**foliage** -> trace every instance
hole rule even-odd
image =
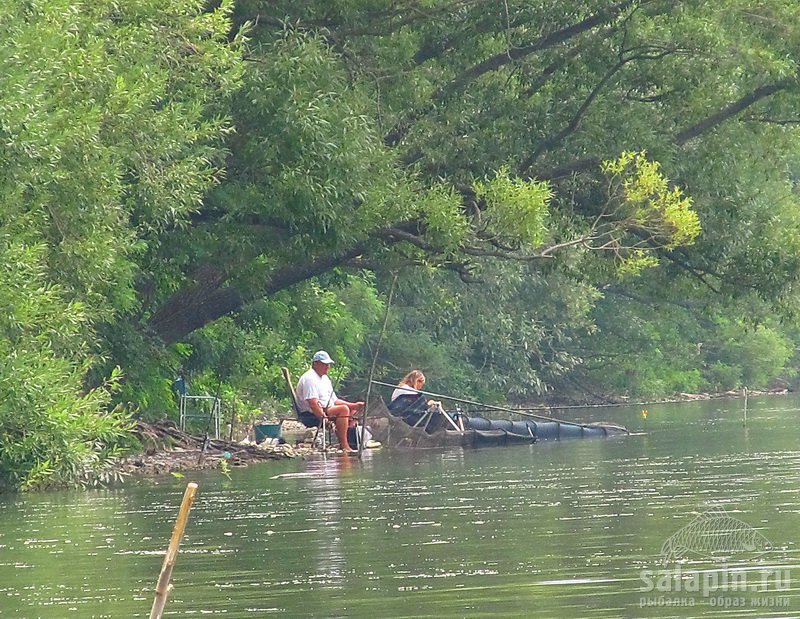
[[[667,179],[659,172],[660,163],[647,160],[644,153],[624,152],[617,160],[603,162],[603,169],[611,178],[611,184],[618,187],[609,191],[611,195],[621,192],[626,215],[632,219],[635,225],[645,228],[650,228],[663,240],[665,249],[672,249],[681,245],[688,245],[694,242],[701,230],[698,216],[691,208],[691,199],[684,196],[682,190],[676,187],[669,188]]]
[[[345,388],[364,389],[394,276],[398,289],[377,359],[379,376],[392,382],[412,366],[422,366],[441,389],[500,401],[565,391],[659,396],[670,392],[761,385],[790,374],[800,306],[800,218],[797,203],[798,7],[786,0],[669,3],[650,0],[475,3],[459,1],[244,0],[206,4],[193,0],[68,2],[12,0],[0,18],[0,164],[0,234],[8,267],[3,340],[9,401],[58,436],[47,420],[70,410],[104,459],[123,420],[106,409],[121,401],[148,418],[176,414],[171,382],[182,369],[196,390],[221,391],[243,414],[286,404],[281,365],[300,373],[313,350],[324,347],[337,358]],[[28,464],[8,474],[7,485],[57,483],[97,467],[82,456],[61,470],[24,440],[24,430],[5,412],[0,432],[17,432],[7,451]],[[78,434],[70,433],[63,453],[80,452]],[[107,381],[119,365],[125,379]]]
[[[591,392],[619,393],[638,398],[652,398],[680,392],[722,392],[739,388],[764,389],[769,387],[776,377],[788,377],[792,373],[789,367],[793,348],[789,334],[777,325],[757,324],[739,319],[731,321],[721,309],[712,306],[701,308],[685,301],[676,301],[653,289],[658,284],[640,282],[636,294],[617,288],[612,289],[594,310],[599,329],[595,334],[580,341],[587,348],[575,353],[584,355],[587,363],[578,371],[583,385]]]
[[[2,436],[2,481],[5,488],[27,488],[83,482],[92,474],[104,474],[116,453],[113,445],[125,439],[125,416],[114,410],[109,397],[122,378],[113,368],[124,364],[128,382],[131,370],[149,367],[127,362],[153,346],[150,340],[129,355],[113,354],[97,332],[113,333],[115,322],[128,328],[127,342],[146,341],[144,333],[131,334],[130,316],[140,311],[148,296],[140,280],[149,253],[163,241],[157,235],[170,232],[186,219],[218,177],[223,153],[221,139],[230,128],[223,103],[240,76],[239,42],[229,40],[231,4],[225,1],[217,11],[203,11],[195,0],[177,0],[157,5],[145,0],[81,2],[11,0],[0,17],[0,68],[5,80],[0,96],[0,232],[5,270],[3,331],[0,343],[4,350]],[[152,397],[147,385],[127,383],[127,397],[138,405]]]
[[[121,452],[117,446],[125,436],[127,428],[126,415],[120,410],[106,411],[111,393],[120,380],[120,372],[113,372],[107,384],[86,393],[81,381],[91,358],[84,334],[85,325],[89,320],[84,307],[77,301],[67,301],[59,287],[48,283],[44,261],[45,249],[43,245],[26,246],[3,235],[0,239],[0,260],[7,266],[0,271],[0,374],[0,490],[40,488],[68,483],[89,483],[112,475],[112,465]]]
[[[751,326],[740,322],[732,323],[725,321],[719,328],[719,339],[708,343],[710,356],[718,377],[723,369],[727,369],[727,384],[720,382],[718,388],[732,388],[745,387],[759,389],[768,387],[773,379],[783,373],[793,353],[793,343],[778,329],[765,325]],[[731,385],[731,378],[735,378],[735,382]]]
[[[412,367],[420,367],[428,375],[429,388],[440,393],[459,393],[496,401],[547,393],[551,380],[570,371],[579,360],[567,350],[567,342],[592,328],[588,318],[595,297],[593,291],[557,274],[544,278],[532,267],[522,264],[495,264],[484,268],[484,280],[480,286],[467,285],[450,274],[443,274],[434,278],[405,273],[399,279],[396,299],[391,309],[389,334],[382,349],[380,373],[388,381],[396,381]]]
[[[220,157],[214,143],[229,127],[222,116],[214,116],[216,90],[223,93],[237,82],[235,50],[228,44],[225,14],[231,10],[227,2],[217,13],[198,13],[196,3],[188,0],[157,7],[145,1],[74,3],[57,0],[33,4],[14,0],[2,16],[3,47],[0,51],[0,69],[6,78],[0,101],[2,139],[0,188],[7,224],[17,233],[13,218],[23,216],[23,225],[46,244],[52,277],[85,304],[95,318],[107,319],[138,304],[134,287],[138,258],[154,230],[165,230],[194,209],[218,172],[210,162]]]
[[[511,177],[508,168],[501,168],[494,178],[486,182],[475,182],[475,191],[478,198],[485,200],[486,206],[481,215],[485,232],[495,238],[504,239],[507,243],[520,244],[524,243],[535,246],[542,245],[546,241],[547,224],[546,220],[548,204],[552,196],[550,188],[546,183],[534,182]]]

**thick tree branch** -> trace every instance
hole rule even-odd
[[[608,70],[598,83],[591,91],[565,127],[553,135],[542,141],[536,148],[519,166],[520,175],[527,172],[540,155],[558,145],[571,134],[578,130],[582,119],[588,111],[591,105],[599,95],[610,80],[629,63],[640,60],[658,60],[681,51],[677,48],[660,49],[651,47],[637,53],[626,56],[622,53],[618,62]]]
[[[385,144],[390,147],[395,146],[403,140],[416,122],[436,108],[437,104],[464,89],[469,83],[486,74],[538,52],[563,43],[600,25],[613,19],[635,4],[648,2],[652,0],[623,0],[579,22],[554,32],[543,35],[528,45],[512,48],[488,58],[464,71],[458,76],[435,92],[426,106],[410,113],[406,118],[396,124],[384,139]]]
[[[596,169],[601,165],[602,157],[587,157],[585,158],[565,163],[550,169],[538,171],[529,171],[522,177],[529,180],[534,178],[540,180],[555,180]]]
[[[568,63],[578,57],[582,51],[581,46],[575,46],[571,49],[566,51],[554,61],[544,68],[536,78],[527,88],[524,93],[524,96],[529,98],[533,96],[543,88],[553,75],[568,65]]]
[[[230,282],[232,274],[212,266],[204,266],[195,278],[195,283],[173,294],[149,320],[149,326],[164,342],[171,343],[178,341],[190,333],[222,317],[240,311],[247,302],[280,291],[300,282],[305,281],[346,263],[365,251],[365,244],[357,244],[349,249],[334,255],[319,257],[302,264],[292,263],[271,274],[261,289],[243,291]]]
[[[787,89],[797,82],[793,79],[786,79],[769,85],[763,86],[742,97],[735,102],[689,127],[673,135],[673,142],[679,146],[683,146],[686,142],[712,130],[724,122],[734,117],[753,105],[776,93]],[[597,168],[604,157],[596,156],[565,163],[553,168],[542,170],[528,170],[523,174],[523,178],[535,178],[541,180],[554,180],[582,172],[586,172]]]
[[[171,298],[159,308],[149,321],[149,327],[163,340],[168,343],[176,342],[186,335],[220,317],[241,309],[243,301],[241,294],[234,288],[224,286],[229,275],[224,271],[209,264],[199,269],[194,278],[194,282],[173,294]]]
[[[671,305],[688,310],[699,317],[711,324],[703,315],[701,310],[695,303],[678,299],[656,299],[653,297],[636,294],[630,290],[618,285],[607,285],[601,289],[603,293],[611,294],[629,299],[643,305],[648,305],[653,307],[657,307],[663,305]]]
[[[692,126],[678,133],[674,138],[676,144],[683,145],[690,140],[710,131],[729,119],[735,116],[756,103],[778,92],[785,90],[795,83],[796,79],[786,79],[760,87],[719,111],[709,116]]]
[[[638,0],[624,0],[577,23],[557,31],[545,35],[527,45],[506,50],[491,57],[464,71],[449,84],[442,89],[439,96],[442,98],[462,90],[466,85],[487,73],[498,70],[504,66],[543,50],[563,43],[598,26],[611,20],[638,2]]]
[[[719,294],[720,290],[707,280],[707,276],[710,275],[718,279],[722,279],[718,274],[698,269],[689,263],[687,259],[677,251],[673,250],[667,250],[663,249],[658,252],[667,258],[673,264],[690,275],[701,283],[714,293]]]

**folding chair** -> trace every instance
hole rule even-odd
[[[315,425],[310,425],[301,415],[302,412],[299,405],[293,383],[288,368],[282,366],[281,371],[285,379],[296,418],[307,427],[316,427],[316,431],[312,442],[316,445],[317,438],[319,435],[320,430],[322,430],[322,450],[325,451],[331,442],[330,438],[331,430],[328,420],[324,418],[322,420],[316,419]]]
[[[420,427],[427,432],[432,432],[447,426],[440,421],[436,422],[433,421],[443,418],[451,427],[447,429],[453,429],[457,431],[463,431],[463,428],[458,425],[447,411],[445,411],[439,402],[435,402],[429,405],[427,410],[423,415],[412,427]],[[433,429],[429,430],[432,422],[434,423]],[[437,417],[441,414],[441,418]]]

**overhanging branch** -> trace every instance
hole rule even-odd
[[[385,145],[392,147],[400,143],[417,121],[435,109],[439,103],[463,90],[467,85],[482,76],[538,52],[561,44],[614,18],[635,4],[645,4],[652,0],[623,0],[579,22],[551,33],[546,34],[527,45],[508,49],[492,56],[464,71],[450,82],[444,85],[435,92],[426,106],[412,112],[394,126],[384,138]]]
[[[784,79],[772,84],[763,86],[744,96],[716,113],[709,116],[692,126],[676,134],[674,138],[675,143],[681,146],[690,140],[704,134],[758,102],[778,92],[786,89],[797,81],[793,79]]]

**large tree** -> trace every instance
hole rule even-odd
[[[480,281],[491,261],[517,262],[530,277],[552,273],[553,256],[565,256],[556,270],[589,300],[626,273],[631,286],[631,267],[663,265],[649,275],[667,283],[686,276],[697,295],[758,296],[783,312],[795,306],[798,234],[790,172],[796,150],[797,59],[797,7],[788,1],[709,3],[669,0],[544,2],[411,1],[387,3],[243,1],[237,5],[236,23],[252,25],[244,86],[234,103],[235,134],[231,137],[226,179],[203,203],[178,241],[149,254],[151,264],[175,267],[169,287],[154,285],[144,314],[149,328],[166,342],[177,342],[208,323],[318,276],[340,270],[370,269],[385,273],[413,265],[450,271],[462,282]],[[705,233],[689,247],[697,228],[680,196],[663,184],[665,174],[691,195]],[[648,213],[638,210],[625,183],[634,178],[655,188]],[[633,151],[625,170],[603,166]],[[546,323],[552,318],[540,315],[520,318]],[[578,361],[578,350],[563,354]]]
[[[115,442],[123,436],[124,417],[108,410],[109,391],[120,378],[109,373],[93,382],[100,387],[87,391],[86,373],[108,349],[96,337],[96,329],[137,312],[153,274],[142,274],[141,257],[163,242],[198,204],[219,173],[223,159],[222,138],[231,125],[226,119],[226,101],[240,74],[241,58],[231,40],[230,5],[208,12],[196,0],[173,0],[156,4],[145,0],[127,2],[48,0],[37,2],[10,0],[0,16],[0,182],[0,254],[3,264],[0,291],[0,487],[31,487],[86,479],[106,469]]]
[[[239,4],[238,14],[255,22],[245,87],[235,103],[237,134],[232,140],[227,180],[194,218],[195,234],[218,243],[214,252],[187,258],[185,272],[191,283],[154,307],[149,325],[166,341],[175,341],[220,316],[240,309],[247,303],[339,266],[373,267],[392,263],[385,253],[410,263],[431,262],[472,278],[477,257],[530,260],[547,257],[559,249],[580,246],[621,257],[632,246],[642,251],[674,245],[675,222],[652,216],[636,219],[630,209],[620,208],[621,195],[609,195],[601,161],[616,159],[623,151],[662,147],[664,141],[628,140],[637,127],[607,126],[619,108],[608,92],[628,93],[643,70],[682,54],[681,43],[637,41],[637,30],[674,20],[668,6],[646,11],[652,3],[626,2],[613,6],[544,7],[538,11],[522,3],[507,15],[492,4],[468,2],[415,3],[353,7],[346,3],[244,3]],[[560,184],[552,180],[577,161],[588,176],[577,194],[573,177]],[[541,224],[546,209],[558,211],[551,227]],[[652,127],[655,119],[641,112],[635,125]],[[657,120],[671,132],[676,132],[672,121],[659,114]],[[607,137],[597,131],[603,125],[621,134]]]

